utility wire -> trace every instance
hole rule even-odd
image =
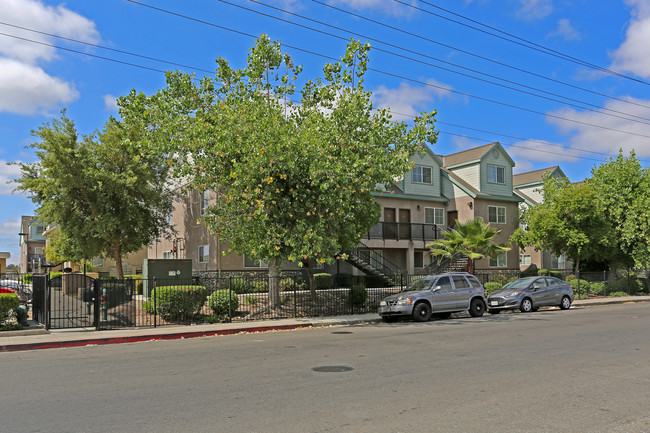
[[[487,57],[447,44],[429,38],[364,16],[332,5],[319,0],[311,0],[313,2],[355,17],[402,33],[411,36],[427,41],[431,43],[451,49],[497,65],[501,66],[542,79],[596,95],[606,98],[650,109],[650,106],[642,104],[606,94],[559,80],[536,73],[516,66]]]
[[[492,78],[557,97],[576,102],[582,105],[578,105],[513,87],[437,65],[375,46],[374,49],[381,52],[460,75],[521,93],[558,103],[626,120],[633,121],[630,117],[650,121],[650,118],[639,116],[610,109],[554,93],[489,74],[456,64],[387,42],[350,30],[335,26],[270,5],[265,4],[255,0],[248,1],[325,26],[356,35],[369,40],[373,41],[446,64]],[[282,18],[271,15],[224,0],[217,0],[223,3],[264,16],[342,40],[347,41],[346,37],[340,36]],[[604,111],[617,113],[628,117],[608,113]],[[583,105],[596,107],[598,109],[589,108]],[[638,122],[646,124],[650,124],[646,122]]]
[[[381,70],[372,68],[368,68],[368,70],[396,78],[443,90],[471,98],[480,100],[536,114],[583,125],[646,138],[650,138],[650,136],[633,132],[620,130],[586,122],[576,120],[556,115],[545,113],[519,106],[479,96],[424,82]],[[175,12],[154,6],[135,0],[126,0],[132,3],[136,4],[168,14],[208,25],[217,28],[229,31],[256,39],[257,36],[202,20]],[[334,59],[330,56],[284,43],[282,46],[328,59]],[[338,59],[333,60],[338,61]]]
[[[473,22],[477,22],[481,25],[510,36],[516,39],[511,39],[467,24],[402,1],[403,0],[393,0],[403,5],[426,13],[458,24],[498,38],[543,53],[596,70],[643,84],[650,85],[649,82],[605,68],[568,55],[534,43],[491,27],[487,25],[463,16],[463,18]],[[437,7],[431,3],[423,0],[418,1],[432,6]],[[453,13],[456,15],[461,16],[461,15]]]

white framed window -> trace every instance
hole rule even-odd
[[[198,263],[207,263],[209,260],[209,245],[200,245],[198,248]]]
[[[429,224],[444,225],[445,223],[445,212],[443,208],[435,208],[425,207],[425,223]]]
[[[551,260],[551,268],[554,269],[566,269],[566,257],[563,255],[557,257],[554,255],[552,255]]]
[[[247,268],[268,268],[268,263],[266,263],[253,257],[249,257],[245,253],[243,257],[244,263],[244,267]]]
[[[210,203],[210,200],[209,191],[205,191],[201,194],[200,199],[200,215],[205,215]]]
[[[421,166],[416,166],[412,172],[412,183],[417,183],[432,184],[432,171],[431,167]]]
[[[491,257],[489,260],[489,266],[492,267],[497,267],[501,268],[507,266],[507,255],[506,251],[500,251],[495,257]]]
[[[162,258],[165,259],[172,259],[172,252],[170,251],[165,251],[164,253],[163,251]]]
[[[490,183],[505,184],[505,167],[493,165],[487,165],[487,169],[488,181]]]
[[[36,234],[38,235],[42,235],[44,231],[44,225],[40,224],[38,225],[36,225]]]
[[[506,208],[502,206],[488,206],[488,222],[493,223],[502,224],[506,224]]]
[[[38,255],[42,255],[43,253],[43,247],[35,247],[34,250],[34,254]]]
[[[531,265],[531,255],[527,254],[520,254],[520,265]]]

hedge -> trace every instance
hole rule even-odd
[[[484,285],[486,296],[501,289],[504,286],[499,282],[486,282]]]
[[[215,316],[228,315],[233,315],[239,306],[239,302],[237,294],[231,290],[217,290],[210,295],[208,301],[209,306]]]
[[[316,290],[321,289],[328,289],[332,288],[333,284],[333,278],[331,274],[325,273],[314,274],[314,282]]]
[[[202,286],[178,285],[180,286],[164,286],[156,287],[154,292],[155,302],[157,312],[164,320],[171,321],[184,321],[192,319],[199,313],[205,303],[207,295],[207,288]],[[154,303],[152,299],[150,308],[152,308]]]
[[[17,294],[13,293],[2,293],[0,296],[0,324],[3,324],[11,319],[16,317],[20,303],[19,299]]]

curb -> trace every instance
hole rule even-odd
[[[76,340],[34,343],[14,344],[0,345],[0,352],[9,352],[44,349],[100,345],[165,340],[205,337],[219,335],[230,335],[249,332],[249,333],[270,331],[275,330],[288,330],[313,327],[312,323],[302,323],[304,324],[286,325],[275,325],[251,327],[228,329],[205,331],[172,333],[166,334],[154,334],[134,336],[118,337],[96,338]]]

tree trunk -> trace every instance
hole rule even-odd
[[[268,272],[269,284],[268,294],[269,300],[269,304],[271,308],[277,308],[280,306],[279,283],[279,269],[278,271],[280,260],[277,258],[272,258],[269,262]]]
[[[474,260],[468,257],[467,259],[466,272],[471,273],[469,274],[474,274]]]
[[[118,245],[113,248],[113,250],[114,258],[116,263],[117,279],[119,280],[123,280],[124,278],[124,274],[121,253],[121,247]]]
[[[312,262],[311,260],[307,260],[307,270],[309,283],[310,293],[312,300],[315,300],[316,298],[315,280],[314,275]]]

